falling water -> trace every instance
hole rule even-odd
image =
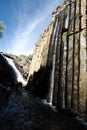
[[[24,87],[27,83],[23,78],[21,74],[16,67],[12,59],[5,57],[5,58],[7,61],[10,66],[11,64],[11,67],[16,75],[17,81],[17,82],[21,82]]]
[[[67,29],[68,28],[69,20],[69,13],[68,11],[67,16],[65,22],[65,28]]]
[[[67,55],[67,38],[66,40],[67,36],[67,32],[66,34],[66,37],[64,43],[63,42],[64,46],[64,59],[66,59]],[[65,21],[65,29],[68,29],[69,25],[69,13],[71,12],[67,12],[67,15]],[[62,96],[63,100],[63,108],[65,108],[65,87],[63,87],[63,98]],[[64,60],[63,64],[64,72],[64,76],[66,73],[66,60]],[[67,8],[69,8],[68,6]],[[64,78],[66,78],[65,76]]]
[[[52,62],[52,69],[50,81],[50,101],[49,102],[51,106],[52,104],[53,92],[54,82],[54,78],[55,66],[56,54],[57,40],[59,27],[58,24],[58,18],[57,18],[54,31],[53,34],[52,43],[52,47],[54,43],[54,48],[52,58],[53,59]],[[55,36],[56,36],[56,37],[55,38]]]

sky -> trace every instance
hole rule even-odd
[[[47,27],[50,22],[52,17],[52,13],[56,8],[57,6],[61,4],[64,0],[0,0],[0,21],[3,21],[6,28],[3,32],[3,36],[4,37],[0,38],[0,51],[6,53],[10,53],[18,55],[25,54],[23,55],[28,55],[32,53],[33,53],[34,48],[36,43],[38,40],[40,36]]]

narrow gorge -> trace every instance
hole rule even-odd
[[[31,80],[32,75],[37,72],[39,75],[39,72],[43,67],[46,72],[46,68],[50,68],[49,70],[50,75],[47,80],[49,88],[49,92],[48,92],[46,97],[47,101],[57,107],[57,109],[65,109],[72,110],[77,112],[86,113],[87,109],[87,103],[86,105],[87,95],[86,91],[87,81],[87,48],[86,27],[86,9],[87,9],[85,0],[73,0],[75,1],[70,0],[66,0],[61,6],[57,7],[56,11],[52,13],[52,20],[47,29],[42,35],[38,42],[37,42],[36,46],[32,60],[30,67],[29,76]],[[43,79],[45,78],[47,74],[45,73]],[[34,90],[35,89],[36,91],[36,85],[35,88],[31,88]],[[38,90],[38,86],[36,94],[38,94]],[[38,79],[37,79],[38,81],[42,79]],[[42,90],[42,94],[43,92],[44,90]],[[38,85],[39,87],[39,82]],[[41,74],[40,77],[41,78]]]
[[[87,0],[65,0],[62,5],[58,6],[52,14],[52,19],[47,28],[40,37],[35,46],[34,52],[32,56],[26,58],[24,62],[17,57],[9,54],[0,53],[0,112],[0,126],[1,130],[69,130],[78,130],[87,129]]]

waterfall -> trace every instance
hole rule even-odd
[[[54,46],[52,54],[52,69],[50,81],[50,102],[49,100],[50,105],[52,105],[53,93],[54,83],[54,79],[55,67],[56,53],[57,42],[58,34],[59,27],[58,24],[58,18],[57,18],[54,31],[53,34],[52,43],[52,47],[54,43]]]
[[[15,76],[15,81],[17,82],[21,82],[24,87],[27,83],[23,78],[21,74],[17,68],[16,67],[12,59],[5,57],[4,58],[8,64],[10,69],[11,69],[11,71],[13,75],[11,76]]]
[[[69,20],[69,13],[68,11],[67,16],[65,22],[65,28],[67,29],[68,28]],[[67,6],[67,8],[68,8],[68,7]]]

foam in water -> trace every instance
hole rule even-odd
[[[17,82],[21,82],[24,87],[27,83],[23,78],[21,74],[16,67],[13,61],[12,60],[12,59],[5,57],[8,62],[11,66],[16,74],[17,78]]]

